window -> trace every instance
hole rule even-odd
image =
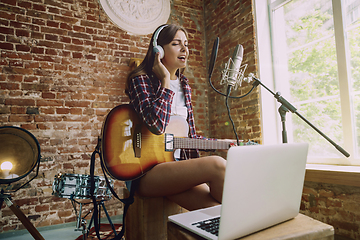
[[[263,83],[275,92],[280,92],[282,96],[294,105],[300,114],[331,139],[346,150],[351,156],[346,158],[326,140],[299,117],[291,113],[286,113],[286,126],[288,142],[308,142],[310,146],[308,163],[323,163],[347,165],[360,165],[360,0],[279,0],[275,1],[255,0],[259,66],[259,76]],[[280,105],[267,90],[261,88],[262,106],[262,116],[264,144],[276,142],[281,142],[281,121],[277,109]]]

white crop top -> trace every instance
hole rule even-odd
[[[171,108],[171,115],[180,116],[185,117],[183,118],[187,119],[187,109],[185,103],[185,98],[183,90],[179,78],[175,79],[177,80],[170,80],[170,88],[175,94],[173,100],[173,102]]]
[[[180,81],[178,77],[176,80],[170,80],[170,89],[175,93],[174,95],[172,104],[170,117],[169,124],[167,127],[167,131],[165,132],[172,133],[178,137],[187,137],[189,128],[187,121],[187,114],[188,114],[186,105],[185,104],[185,97],[183,89]],[[180,149],[177,149],[174,153],[174,157],[178,159],[180,159]]]

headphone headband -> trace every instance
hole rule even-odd
[[[157,40],[159,35],[162,30],[163,29],[167,26],[169,25],[164,25],[160,27],[155,31],[153,39],[153,46],[156,47],[157,45]]]
[[[166,27],[167,26],[169,25],[164,25],[160,27],[155,31],[153,38],[153,52],[155,53],[159,52],[161,60],[164,56],[164,51],[162,47],[160,46],[158,46],[157,41],[159,35],[162,29]]]

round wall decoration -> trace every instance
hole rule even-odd
[[[103,9],[113,23],[114,23],[123,30],[133,34],[140,35],[146,35],[152,33],[159,25],[167,23],[167,21],[170,15],[170,0],[99,0],[100,3]]]

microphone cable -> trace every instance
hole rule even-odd
[[[227,91],[225,103],[227,109],[228,115],[232,125],[233,131],[236,137],[237,142],[237,146],[240,146],[240,143],[238,135],[236,129],[235,124],[231,116],[230,108],[229,105],[228,101],[230,96],[232,86],[230,84],[227,89]]]
[[[249,95],[254,89],[254,88],[258,86],[253,84],[253,85],[251,89],[245,94],[241,96],[230,96],[232,86],[228,84],[227,93],[225,94],[217,90],[213,85],[211,79],[212,74],[213,70],[216,60],[219,42],[219,37],[217,37],[214,42],[212,51],[210,59],[208,75],[208,80],[211,87],[215,92],[221,95],[226,97],[225,103],[230,121],[232,125],[233,131],[236,137],[237,142],[237,146],[240,146],[240,143],[238,135],[236,129],[235,124],[231,116],[230,108],[228,102],[229,98],[238,99],[244,98],[245,97]]]

